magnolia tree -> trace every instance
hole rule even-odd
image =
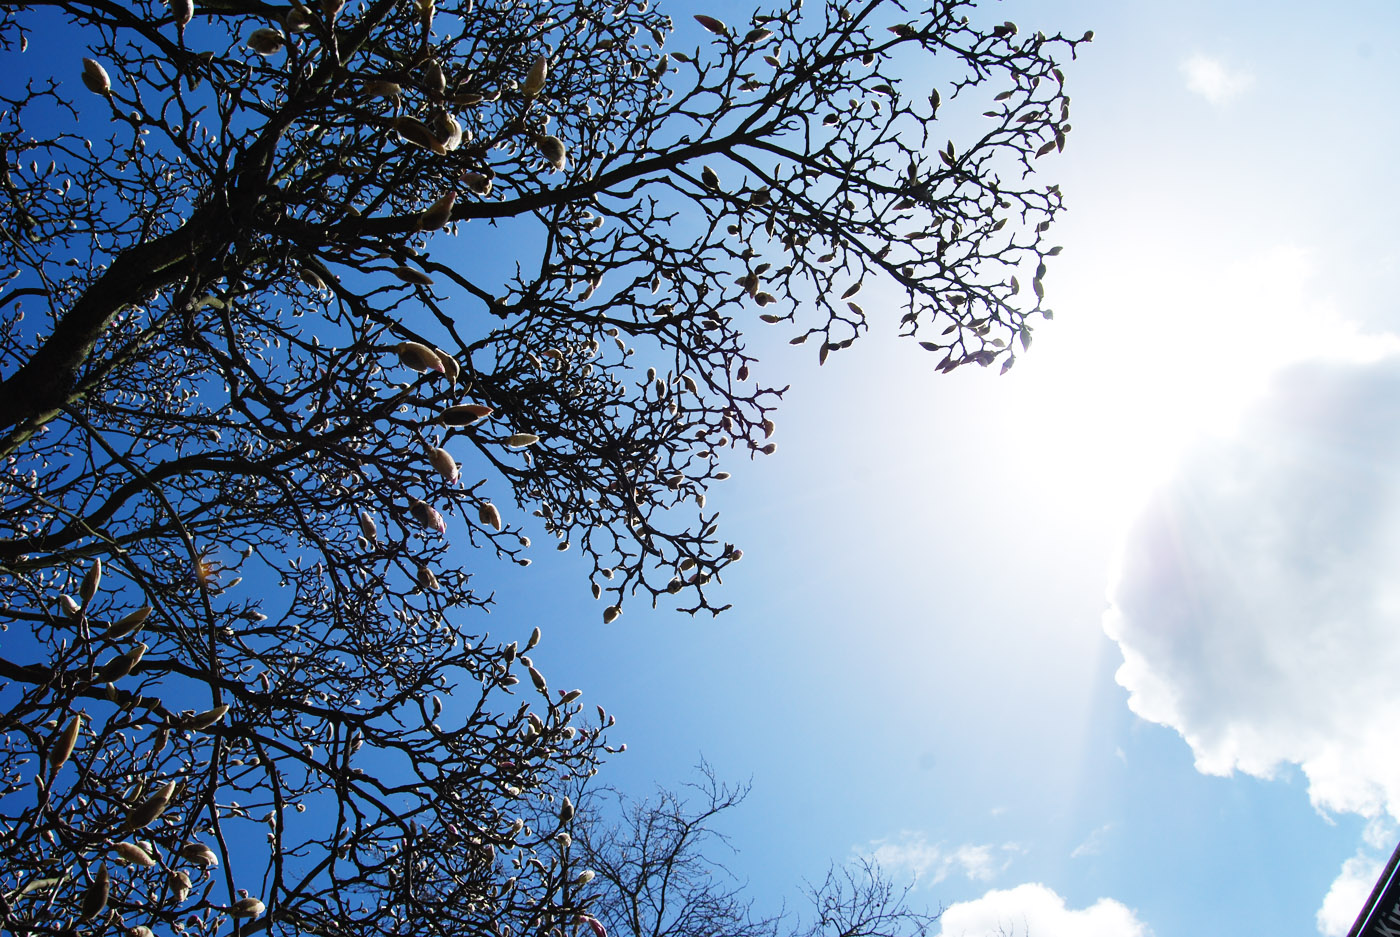
[[[866,329],[862,283],[905,298],[892,326],[933,352],[933,366],[1010,365],[1030,340],[1059,192],[1030,177],[1034,160],[1064,146],[1069,111],[1058,66],[1083,40],[1019,30],[952,0],[921,9],[875,0],[802,9],[792,0],[731,26],[705,14],[676,23],[646,2],[325,0],[310,8],[243,0],[19,0],[0,12],[0,457],[0,911],[13,932],[420,934],[548,934],[596,924],[569,834],[574,809],[561,793],[592,773],[606,743],[607,716],[548,683],[528,657],[539,636],[481,634],[489,593],[463,566],[530,561],[524,521],[582,555],[604,622],[638,599],[719,612],[714,586],[741,551],[724,541],[704,500],[729,460],[769,452],[777,390],[759,381],[744,331],[771,322],[824,359]]]

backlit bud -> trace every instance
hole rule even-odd
[[[436,447],[429,449],[428,458],[435,471],[449,484],[455,483],[459,477],[459,467],[451,455],[443,448]]]
[[[188,896],[191,889],[191,882],[187,873],[181,870],[176,870],[169,873],[168,880],[171,894],[175,903],[180,905]]]
[[[445,533],[445,522],[440,513],[432,506],[421,500],[413,499],[410,503],[410,513],[414,520],[421,526],[436,530],[440,533]]]
[[[545,84],[548,70],[548,61],[545,55],[541,54],[535,60],[526,76],[521,92],[524,97],[531,98],[535,97],[542,91]]]
[[[235,918],[257,918],[265,912],[265,904],[260,900],[252,896],[242,898],[229,907],[229,913]]]
[[[100,558],[95,560],[85,575],[80,588],[80,597],[85,604],[95,597],[100,585],[102,570]]]
[[[113,623],[101,636],[104,640],[113,641],[128,636],[140,627],[147,619],[153,610],[150,605],[144,605]]]
[[[568,162],[567,147],[560,138],[552,135],[544,135],[536,137],[535,142],[538,150],[556,170],[562,170],[566,168]]]
[[[443,373],[444,367],[434,350],[418,342],[405,341],[398,344],[394,349],[398,356],[401,364],[421,373],[431,371]]]
[[[182,30],[191,22],[194,12],[194,4],[193,0],[171,0],[171,9],[177,28]]]
[[[411,285],[431,286],[433,282],[430,276],[416,268],[404,265],[400,265],[393,268],[390,272],[400,280]]]
[[[84,717],[82,713],[74,714],[72,719],[55,742],[48,755],[49,761],[52,771],[56,773],[68,759],[74,750],[80,731],[82,721]]]
[[[229,704],[221,704],[209,710],[197,714],[182,721],[182,727],[194,730],[203,730],[211,727],[223,719],[230,708]]]
[[[438,422],[451,426],[468,426],[491,415],[494,411],[491,407],[473,403],[456,405],[446,409],[438,416]]]
[[[111,83],[107,72],[101,64],[90,58],[83,58],[83,67],[82,80],[86,87],[92,92],[103,95],[109,95],[111,91]]]
[[[264,27],[253,31],[249,36],[246,43],[247,47],[257,54],[264,56],[271,56],[284,48],[285,38],[281,32],[273,28]]]
[[[303,32],[310,28],[313,22],[311,12],[304,6],[300,4],[294,4],[283,18],[283,24],[289,32]]]
[[[436,230],[445,226],[450,219],[453,206],[457,197],[456,190],[448,192],[435,201],[431,206],[422,213],[419,223],[420,230]]]
[[[447,150],[443,143],[429,127],[416,119],[408,116],[401,116],[394,119],[392,126],[404,140],[414,145],[431,151],[440,155],[445,155]]]
[[[175,789],[175,782],[170,781],[149,798],[131,810],[126,817],[124,829],[131,831],[141,829],[151,824],[162,814],[168,805]]]
[[[105,864],[100,866],[96,875],[84,893],[79,916],[81,920],[90,920],[94,918],[106,908],[109,894],[109,876]]]
[[[492,188],[492,179],[484,174],[472,171],[466,171],[460,177],[460,181],[473,192],[479,195],[488,195]]]
[[[113,845],[113,849],[122,862],[132,865],[147,867],[154,865],[155,861],[145,849],[135,843],[129,842],[119,842]]]
[[[207,845],[197,842],[191,842],[181,847],[179,851],[180,856],[194,864],[206,868],[216,866],[218,862],[216,853]]]

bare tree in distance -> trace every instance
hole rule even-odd
[[[726,868],[729,840],[716,828],[723,815],[742,804],[750,787],[724,784],[704,762],[698,768],[700,778],[679,791],[659,790],[653,798],[640,800],[596,786],[580,797],[580,820],[572,834],[575,856],[596,872],[585,893],[592,917],[610,937],[826,937],[924,937],[937,922],[938,914],[920,910],[909,903],[910,888],[894,885],[871,859],[860,858],[830,867],[821,883],[803,889],[807,913],[756,914],[744,884]]]
[[[0,17],[0,629],[0,914],[16,933],[225,933],[552,935],[589,921],[563,793],[593,773],[606,746],[607,713],[585,718],[579,691],[550,686],[528,656],[541,635],[486,635],[479,614],[491,604],[488,557],[528,565],[527,513],[558,547],[580,553],[607,623],[638,595],[692,612],[722,610],[713,587],[742,552],[722,539],[708,495],[731,457],[771,452],[778,389],[759,380],[744,331],[772,323],[825,359],[867,328],[861,285],[881,282],[906,297],[897,328],[933,352],[937,368],[1011,363],[1040,316],[1059,190],[1030,176],[1034,161],[1064,147],[1069,105],[1059,64],[1087,40],[1020,30],[956,1],[912,10],[890,0],[816,6],[787,0],[733,28],[705,14],[678,24],[643,0],[603,6],[571,0],[324,0],[310,7],[241,0],[18,0]],[[944,132],[940,106],[987,114]]]

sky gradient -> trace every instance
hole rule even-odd
[[[1400,805],[1399,589],[1392,584],[1400,555],[1400,325],[1392,288],[1400,246],[1394,225],[1399,6],[1350,2],[1321,15],[1312,4],[989,3],[987,14],[1032,29],[1097,35],[1067,71],[1075,125],[1064,155],[1042,161],[1070,206],[1056,230],[1064,249],[1045,282],[1055,316],[1010,373],[933,374],[930,356],[894,336],[898,296],[867,337],[817,370],[814,355],[757,331],[763,381],[794,385],[779,416],[774,457],[727,466],[735,477],[710,499],[745,558],[726,578],[723,597],[736,607],[713,621],[634,605],[607,627],[572,556],[542,551],[529,570],[501,569],[492,631],[508,637],[542,625],[544,672],[613,712],[630,750],[609,763],[606,780],[634,794],[684,781],[702,754],[725,779],[753,781],[753,794],[725,825],[738,851],[730,864],[763,908],[800,907],[799,886],[855,855],[871,855],[930,907],[945,906],[943,936],[993,934],[998,926],[1042,937],[1344,934],[1396,837]],[[702,40],[686,6],[671,1],[679,49]],[[739,6],[704,9],[737,22]]]

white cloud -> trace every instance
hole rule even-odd
[[[1342,937],[1347,934],[1352,926],[1384,865],[1384,860],[1363,852],[1345,861],[1341,873],[1331,886],[1316,916],[1318,931],[1327,937]]]
[[[930,843],[924,834],[904,830],[898,837],[875,840],[853,851],[860,857],[873,861],[884,871],[894,876],[912,878],[922,886],[944,881],[950,874],[959,873],[974,881],[989,881],[1008,867],[1015,854],[1024,851],[1017,844],[1009,843],[1000,846],[964,844],[950,849],[941,844]]]
[[[1181,64],[1181,71],[1185,78],[1189,90],[1202,96],[1215,106],[1223,105],[1235,99],[1248,90],[1254,83],[1254,75],[1244,70],[1232,69],[1219,60],[1197,53]]]
[[[1397,831],[1394,825],[1380,818],[1367,824],[1363,837],[1364,843],[1355,856],[1344,861],[1340,874],[1331,886],[1316,916],[1318,931],[1326,937],[1342,937],[1348,933],[1376,882],[1384,866],[1390,843],[1394,842]],[[1378,854],[1372,850],[1387,850]]]
[[[1267,779],[1288,763],[1301,766],[1314,804],[1323,810],[1400,816],[1400,747],[1393,742],[1400,718],[1400,575],[1400,355],[1369,364],[1339,362],[1299,364],[1279,374],[1267,399],[1240,422],[1235,436],[1200,444],[1149,506],[1125,545],[1105,629],[1124,654],[1116,679],[1130,691],[1129,706],[1141,717],[1176,729],[1191,746],[1199,771],[1224,775],[1238,770]]]
[[[1150,937],[1152,932],[1130,909],[1115,900],[1102,898],[1087,908],[1076,910],[1067,908],[1064,899],[1042,883],[1027,883],[1008,890],[993,890],[974,900],[955,904],[946,909],[940,919],[940,937],[1009,937],[1013,934],[1023,937]]]

